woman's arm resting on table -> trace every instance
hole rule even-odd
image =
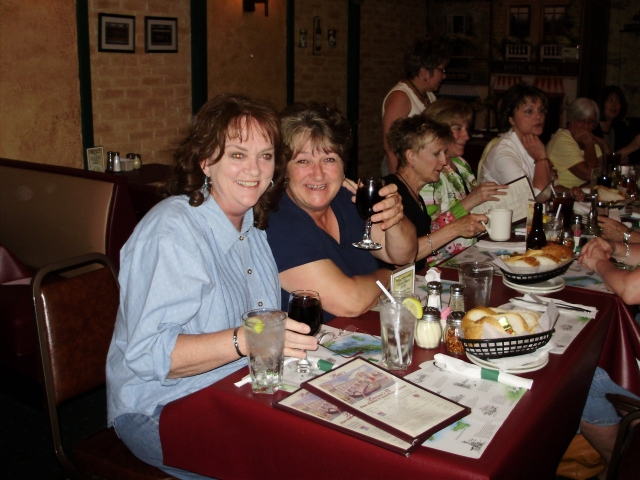
[[[195,375],[209,371],[236,360],[239,358],[233,343],[233,329],[228,329],[223,331],[204,334],[182,334],[178,336],[171,358],[171,367],[168,378],[181,378]],[[287,318],[284,355],[301,358],[305,356],[303,350],[317,350],[317,339],[304,334],[310,331],[309,326]],[[244,334],[244,327],[239,327],[237,338],[241,353],[246,355],[247,349]]]
[[[282,288],[287,291],[303,288],[319,292],[321,299],[323,310],[337,316],[354,317],[360,315],[376,305],[381,292],[375,282],[379,280],[388,287],[390,276],[390,270],[384,269],[375,270],[372,274],[349,277],[341,271],[332,260],[323,259],[289,269],[280,273],[280,277]]]
[[[603,231],[601,237],[607,240],[615,242],[623,242],[624,234],[630,229],[622,223],[604,216],[598,216],[598,224],[602,227]],[[628,243],[640,243],[640,233],[633,230],[630,232],[631,236]]]
[[[387,135],[393,122],[397,119],[408,116],[411,111],[411,105],[409,97],[403,91],[397,90],[390,93],[386,100],[383,119],[383,146],[385,151],[387,164],[389,169],[389,173],[394,173],[397,169],[397,158],[390,148],[387,141]]]
[[[612,257],[620,261],[626,256],[626,246],[621,243],[607,241],[601,238],[597,238],[588,243],[581,252],[579,262],[591,270],[597,272],[606,284],[627,304],[640,304],[640,268],[631,272],[617,268],[608,258]],[[635,266],[640,260],[640,245],[629,245],[629,256],[624,263]]]
[[[376,242],[381,244],[383,248],[371,253],[377,258],[388,263],[396,265],[403,265],[414,261],[418,247],[416,230],[412,222],[404,217],[402,199],[397,192],[397,186],[393,184],[388,184],[380,190],[380,194],[385,197],[384,200],[374,205],[373,209],[376,213],[371,217],[373,224],[370,237]]]

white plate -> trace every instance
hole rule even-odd
[[[507,286],[521,293],[533,293],[541,295],[557,292],[565,288],[565,280],[561,277],[556,277],[543,282],[526,285],[521,285],[510,282],[503,276],[503,283]]]
[[[535,371],[543,368],[549,362],[549,355],[547,351],[542,357],[535,361],[516,367],[510,369],[500,370],[499,366],[490,360],[484,360],[470,353],[466,353],[469,360],[473,363],[484,368],[495,370],[499,370],[508,373],[515,374]]]

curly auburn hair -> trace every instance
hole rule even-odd
[[[451,129],[448,125],[431,120],[420,114],[417,114],[409,117],[402,117],[393,122],[387,136],[387,140],[393,152],[398,157],[398,168],[406,167],[408,164],[406,156],[406,151],[410,149],[417,152],[435,140],[439,141],[446,145],[453,143],[454,139]]]
[[[171,177],[160,189],[165,196],[184,195],[189,196],[189,204],[194,207],[201,205],[206,197],[203,191],[205,175],[201,167],[202,162],[207,161],[209,166],[219,162],[224,153],[227,139],[240,137],[248,134],[250,130],[261,135],[272,143],[275,149],[274,159],[275,163],[273,182],[281,182],[284,177],[286,163],[282,155],[280,124],[277,112],[273,106],[267,102],[254,100],[242,95],[232,94],[222,94],[208,101],[199,111],[190,127],[188,135],[183,139],[174,154],[174,164]],[[257,228],[264,229],[268,226],[267,212],[271,210],[272,197],[263,194],[254,207],[254,224]]]
[[[461,101],[450,99],[439,99],[438,101],[430,104],[422,113],[426,118],[434,121],[452,126],[471,123],[473,116],[473,108],[468,104]]]

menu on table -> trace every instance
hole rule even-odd
[[[361,358],[355,359],[322,375],[302,383],[303,388],[343,410],[411,444],[423,441],[434,433],[471,413],[471,409],[399,377]]]

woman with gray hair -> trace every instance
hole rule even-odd
[[[611,153],[607,142],[591,133],[596,126],[600,115],[598,105],[593,101],[587,98],[577,98],[569,106],[567,110],[567,128],[558,130],[552,137],[547,145],[547,152],[550,159],[558,173],[559,184],[568,188],[576,187],[591,179],[591,170],[599,166],[601,155]]]

